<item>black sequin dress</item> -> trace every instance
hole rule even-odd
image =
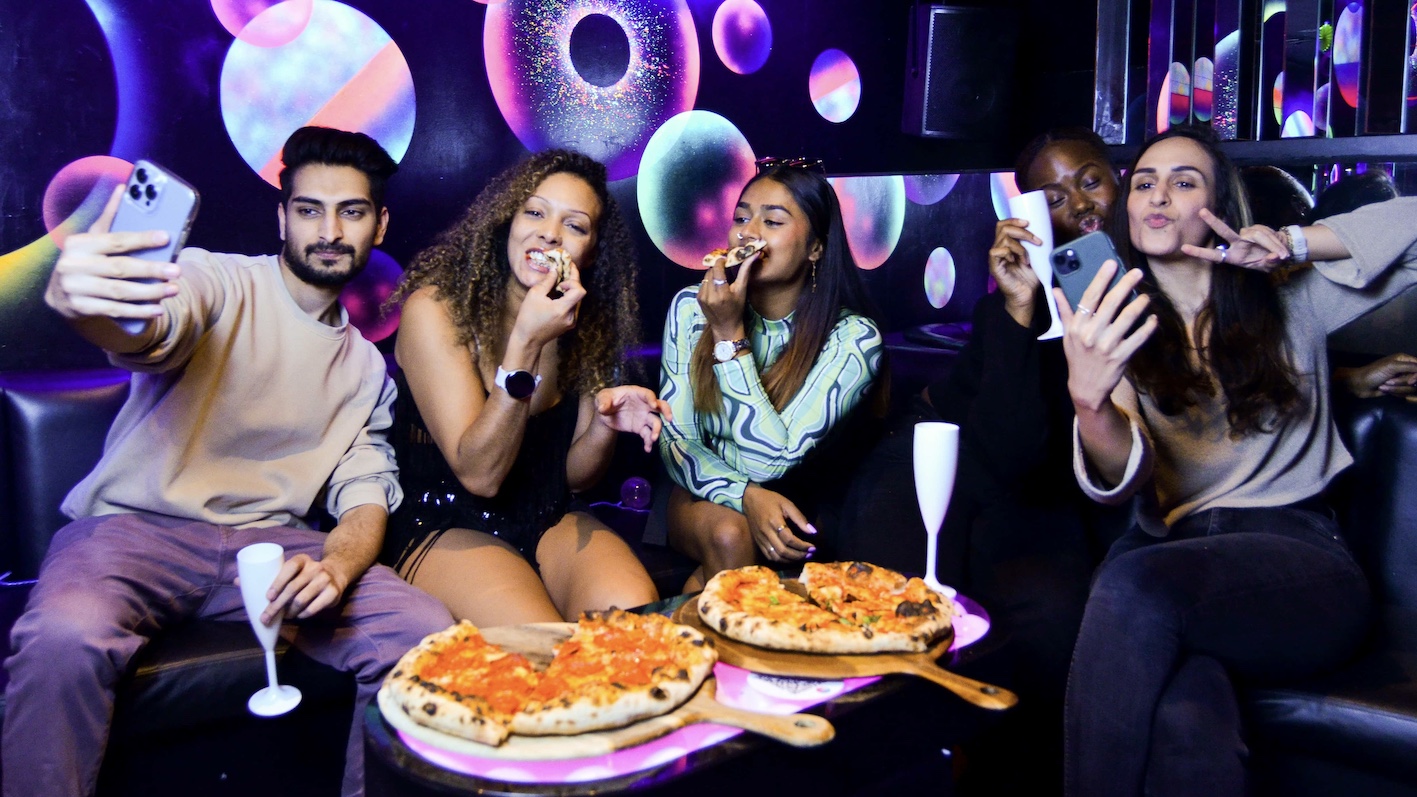
[[[404,499],[390,519],[381,561],[402,572],[407,562],[449,528],[464,528],[489,533],[509,543],[536,568],[535,549],[542,535],[574,508],[567,478],[567,457],[574,436],[579,407],[576,397],[566,393],[558,404],[528,419],[518,455],[495,497],[487,498],[472,494],[462,486],[428,432],[401,372],[396,377],[398,392],[391,438],[399,466]],[[415,561],[405,576],[410,577],[419,564]]]

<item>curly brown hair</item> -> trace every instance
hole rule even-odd
[[[606,167],[585,154],[556,148],[534,154],[493,178],[456,223],[416,256],[386,306],[401,302],[416,289],[432,285],[447,304],[461,344],[477,342],[479,347],[498,358],[502,357],[506,290],[513,275],[506,256],[511,221],[539,185],[552,174],[565,173],[579,177],[591,187],[602,205],[595,233],[594,262],[580,265],[580,276],[587,293],[580,305],[577,326],[558,340],[562,388],[582,396],[624,381],[623,370],[629,347],[638,341],[639,323],[635,246],[606,183]]]

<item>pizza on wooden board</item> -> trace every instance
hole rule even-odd
[[[466,621],[429,636],[402,658],[386,678],[385,687],[395,704],[417,724],[484,744],[499,745],[512,733],[527,735],[567,735],[618,727],[671,711],[692,697],[711,672],[718,654],[700,632],[659,615],[639,615],[613,610],[583,615],[569,639],[559,645],[548,668],[539,672],[527,658],[489,644],[473,624]]]
[[[720,572],[711,578],[698,600],[699,616],[708,627],[730,638],[769,649],[821,653],[923,652],[952,626],[952,602],[927,587],[922,580],[863,562],[806,563],[799,581],[807,595],[792,591],[772,570],[758,565]]]

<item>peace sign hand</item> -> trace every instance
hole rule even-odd
[[[1257,224],[1244,228],[1238,233],[1207,209],[1201,209],[1200,216],[1226,244],[1226,248],[1206,248],[1184,243],[1181,248],[1184,254],[1212,262],[1256,270],[1268,273],[1280,265],[1289,261],[1291,253],[1282,235],[1267,226]]]

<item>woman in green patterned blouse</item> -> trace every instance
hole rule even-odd
[[[785,488],[782,481],[866,395],[882,362],[883,339],[875,323],[864,314],[867,303],[847,241],[836,193],[823,176],[797,163],[769,166],[745,185],[734,213],[729,246],[762,240],[767,246],[743,264],[736,280],[730,280],[723,257],[707,271],[701,283],[681,290],[672,300],[665,328],[661,396],[673,409],[673,422],[665,421],[660,453],[676,486],[668,502],[669,544],[701,563],[684,588],[697,590],[715,573],[765,560],[774,564],[799,562],[813,556],[815,527],[799,506],[811,501],[799,488]]]

